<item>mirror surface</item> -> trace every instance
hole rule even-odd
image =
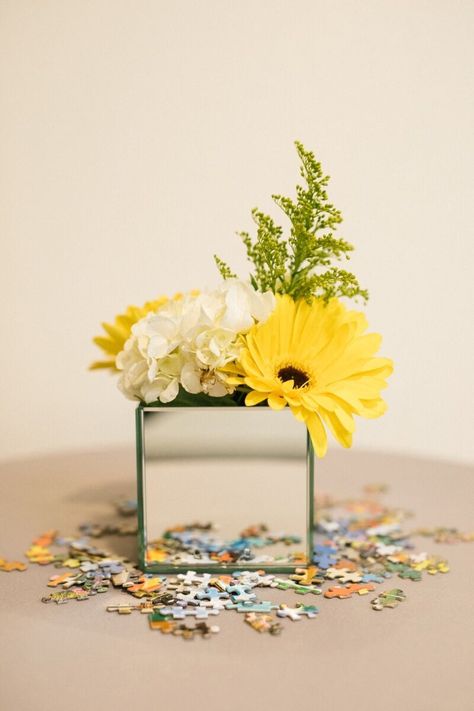
[[[193,569],[197,566],[277,567],[304,563],[307,552],[308,488],[306,428],[296,420],[288,409],[276,412],[264,407],[254,408],[142,408],[143,500],[144,543],[148,568],[158,569],[162,566],[181,565]]]

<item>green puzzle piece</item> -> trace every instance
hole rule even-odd
[[[291,590],[298,594],[304,595],[309,593],[319,595],[323,592],[321,589],[313,586],[304,586],[287,579],[276,578],[274,582],[277,582],[276,588],[282,590]]]
[[[372,609],[379,611],[383,610],[385,607],[394,608],[399,604],[397,603],[404,601],[406,598],[405,593],[400,589],[390,589],[392,590],[382,592],[375,598],[371,601]]]

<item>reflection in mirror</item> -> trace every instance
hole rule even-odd
[[[182,566],[185,570],[200,568],[291,569],[307,560],[309,540],[308,522],[312,514],[312,467],[308,466],[306,428],[287,409],[277,412],[266,407],[250,408],[231,407],[179,408],[155,408],[139,407],[139,434],[142,451],[138,461],[141,478],[142,562],[148,570],[163,570],[172,566]]]

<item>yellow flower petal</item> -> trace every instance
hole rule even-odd
[[[387,403],[383,399],[379,398],[374,400],[361,400],[361,406],[359,414],[365,417],[370,419],[377,418],[384,414],[387,410]]]
[[[116,355],[122,350],[121,343],[104,337],[98,336],[93,339],[93,342],[107,354]]]
[[[352,443],[352,433],[348,432],[342,427],[340,422],[334,415],[334,414],[326,411],[322,411],[322,416],[332,433],[335,438],[343,447],[347,448],[351,447]]]
[[[280,410],[284,408],[287,404],[287,401],[282,397],[275,394],[270,394],[268,397],[268,403],[271,408],[275,410]]]
[[[245,400],[245,406],[253,406],[258,404],[268,398],[268,393],[264,393],[252,391],[247,394]]]
[[[346,412],[341,406],[335,409],[333,415],[339,422],[341,426],[345,431],[349,433],[353,433],[355,429],[355,424],[352,416]]]
[[[270,380],[251,376],[245,378],[245,384],[253,390],[264,391],[271,391],[274,383]]]
[[[113,369],[115,366],[115,359],[107,361],[96,361],[92,363],[89,367],[90,370],[102,369],[111,368]]]
[[[326,432],[319,416],[316,412],[311,412],[307,411],[305,418],[305,421],[317,456],[321,458],[325,456],[327,449],[327,437]]]
[[[226,382],[230,385],[241,385],[245,383],[245,379],[242,377],[226,377]]]

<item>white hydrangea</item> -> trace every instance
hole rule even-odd
[[[120,371],[119,388],[129,399],[137,399],[150,403],[159,399],[163,404],[176,399],[180,385],[190,393],[205,393],[217,397],[233,392],[233,387],[227,385],[219,369],[237,358],[239,350],[238,336],[249,330],[256,322],[265,321],[276,306],[273,292],[259,293],[248,283],[237,279],[224,280],[216,290],[195,295],[188,294],[178,300],[169,300],[155,313],[150,313],[132,326],[132,334],[117,357],[116,364]]]

